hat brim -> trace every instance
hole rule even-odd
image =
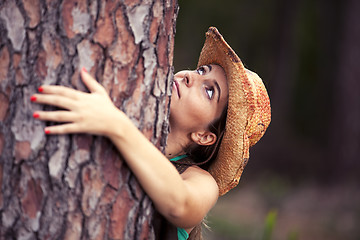
[[[248,79],[247,70],[240,59],[227,43],[219,32],[215,27],[210,27],[206,33],[206,39],[199,58],[198,66],[210,64],[216,64],[221,66],[225,70],[229,88],[229,94],[226,127],[224,135],[219,150],[217,159],[211,165],[208,172],[213,176],[217,183],[219,188],[219,196],[223,195],[238,184],[242,173],[247,163],[249,156],[249,140],[245,133],[246,133],[247,122],[253,110],[250,106],[252,82]]]

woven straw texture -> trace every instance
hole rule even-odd
[[[229,87],[229,101],[227,113],[226,128],[217,158],[214,163],[210,166],[209,171],[215,179],[219,187],[219,196],[223,195],[236,186],[247,163],[249,158],[249,148],[255,144],[264,134],[271,120],[271,111],[269,98],[263,82],[257,74],[245,68],[240,59],[223,38],[215,27],[210,27],[206,34],[206,39],[198,61],[198,66],[209,64],[218,64],[223,68],[226,74]]]

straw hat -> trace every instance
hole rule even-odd
[[[210,64],[218,64],[223,68],[226,74],[229,87],[229,98],[225,131],[223,139],[221,143],[218,155],[214,163],[210,166],[209,171],[215,179],[219,187],[219,196],[223,195],[236,186],[247,163],[249,158],[249,148],[255,144],[264,134],[271,120],[271,114],[270,101],[264,85],[262,81],[257,74],[245,68],[240,59],[227,43],[219,32],[215,27],[210,27],[206,33],[206,39],[198,61],[198,66]]]

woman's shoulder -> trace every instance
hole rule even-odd
[[[200,183],[203,182],[208,187],[212,186],[212,187],[218,191],[218,186],[215,180],[211,174],[207,171],[196,165],[191,165],[193,166],[189,166],[181,175],[184,180],[189,179],[196,181]]]
[[[188,167],[182,174],[182,175],[185,174],[198,175],[211,178],[212,179],[215,181],[215,180],[210,173],[199,166],[195,165],[190,165],[192,166],[188,166]]]
[[[218,193],[218,186],[215,180],[210,173],[202,168],[193,160],[189,157],[187,157],[175,162],[172,162],[184,180],[191,181],[195,183],[199,186],[208,188],[210,190],[212,189]]]
[[[217,184],[215,180],[210,173],[203,169],[195,165],[188,168],[180,175],[187,184],[188,189],[193,197],[193,199],[198,199],[195,201],[201,202],[202,206],[206,206],[207,211],[211,209],[217,201],[219,194],[219,189]]]

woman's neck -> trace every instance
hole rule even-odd
[[[165,153],[166,157],[170,159],[175,157],[181,155],[185,154],[185,150],[184,152],[185,147],[189,145],[189,139],[185,136],[182,134],[176,133],[178,132],[171,131],[168,136],[167,142],[167,146],[165,150]]]

